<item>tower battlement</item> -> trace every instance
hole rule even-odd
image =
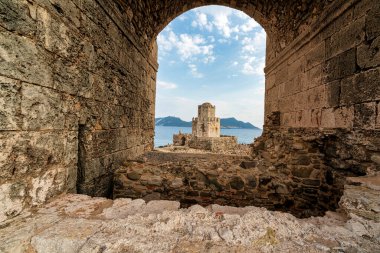
[[[220,118],[216,117],[215,116],[215,106],[214,106],[210,103],[206,102],[201,105],[198,106],[198,117],[193,118],[192,123],[192,132],[193,136],[200,137],[220,137]]]

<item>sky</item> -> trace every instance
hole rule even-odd
[[[221,6],[208,6],[191,10],[174,19],[159,35],[157,39],[158,45],[158,56],[159,68],[157,76],[156,111],[156,117],[174,116],[179,117],[183,120],[189,121],[197,115],[197,106],[205,102],[209,102],[216,106],[216,116],[221,118],[234,117],[245,122],[249,122],[261,128],[264,120],[264,77],[266,34],[263,28],[254,20],[241,11]]]

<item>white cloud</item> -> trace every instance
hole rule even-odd
[[[224,39],[218,39],[218,42],[221,44],[228,44],[232,43],[228,40],[223,38]]]
[[[177,87],[178,86],[174,83],[162,81],[158,80],[157,83],[157,87],[163,89],[176,89]]]
[[[246,37],[241,41],[242,47],[242,54],[241,58],[244,60],[243,64],[242,73],[246,75],[256,75],[263,76],[264,74],[263,70],[265,66],[265,58],[266,57],[262,56],[265,49],[266,43],[266,34],[263,28],[259,30],[260,31],[255,32],[253,37]]]
[[[198,69],[196,65],[194,64],[189,64],[188,66],[190,69],[190,71],[193,77],[198,78],[202,78],[204,75],[203,74],[198,72]]]
[[[196,12],[196,17],[192,22],[192,26],[194,27],[198,27],[202,30],[206,30],[210,32],[213,30],[213,25],[212,23],[208,21],[208,15],[202,12]]]
[[[189,18],[184,14],[181,15],[177,18],[181,21],[187,20]]]
[[[157,42],[160,49],[160,51],[165,51],[163,52],[171,51],[175,46],[176,40],[177,42],[177,37],[173,31],[169,29],[169,30],[166,31],[166,35],[162,33],[159,34],[157,38]]]
[[[186,60],[191,58],[192,56],[197,55],[204,55],[209,56],[213,54],[213,50],[214,46],[212,45],[205,45],[205,41],[201,35],[196,35],[194,36],[186,34],[182,34],[178,37],[181,38],[177,42],[176,44],[177,48],[182,60]]]
[[[251,31],[255,28],[260,26],[254,19],[250,18],[246,23],[240,26],[240,30],[246,33]]]
[[[245,37],[242,41],[243,48],[242,49],[243,53],[252,53],[264,50],[266,45],[266,34],[263,28],[261,30],[255,33],[253,37]]]
[[[242,73],[248,75],[264,75],[264,70],[263,70],[265,66],[265,58],[258,58],[254,56],[244,56],[242,57],[245,61],[243,65]]]
[[[166,96],[158,92],[156,100],[156,117],[165,117],[171,115],[179,117],[183,120],[189,121],[197,115],[197,106],[203,102],[198,100],[192,99],[188,97],[174,96]]]
[[[167,52],[172,51],[170,50],[176,49],[178,54],[182,61],[190,61],[195,60],[195,56],[200,56],[204,63],[212,63],[215,59],[213,50],[215,45],[208,44],[206,40],[201,35],[197,34],[198,35],[180,34],[178,37],[173,31],[169,31],[169,32],[165,34],[161,33],[158,37],[158,43],[160,51]]]
[[[205,57],[203,57],[203,61],[205,64],[212,63],[216,60],[216,56],[215,58],[213,55],[209,55]]]
[[[215,42],[215,37],[213,36],[208,36],[208,38],[211,43]]]
[[[221,35],[226,38],[230,38],[233,33],[239,32],[239,26],[231,27],[230,16],[233,15],[242,15],[237,11],[230,8],[218,6],[210,6],[206,7],[202,7],[202,9],[195,9],[194,11],[196,14],[196,20],[191,25],[212,31],[214,27],[218,30]],[[209,16],[211,16],[212,21],[209,21]]]

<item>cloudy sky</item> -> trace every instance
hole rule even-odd
[[[176,116],[188,121],[197,114],[197,105],[208,101],[216,106],[216,113],[219,118],[234,117],[240,120],[247,121],[261,128],[263,123],[264,103],[264,73],[266,34],[262,27],[251,18],[242,12],[230,8],[217,6],[209,6],[191,10],[174,19],[160,34],[157,39],[159,48],[159,68],[157,80],[156,117]]]

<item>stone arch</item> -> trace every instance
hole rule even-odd
[[[279,1],[273,0],[269,1],[255,0],[244,0],[240,1],[232,0],[197,0],[191,1],[181,0],[177,1],[169,0],[157,2],[142,2],[118,0],[119,7],[129,14],[129,20],[133,25],[136,32],[142,40],[141,42],[147,46],[152,46],[156,37],[162,29],[179,15],[194,8],[210,5],[220,5],[236,9],[241,11],[257,21],[266,31],[268,38],[267,48],[270,48],[267,59],[272,59],[298,35],[309,28],[309,25],[317,19],[329,3],[327,0],[309,1],[285,0]],[[131,10],[138,10],[137,12]]]
[[[380,33],[379,5],[377,0],[167,0],[155,1],[147,0],[19,1],[2,1],[3,11],[0,16],[1,35],[0,101],[2,105],[0,113],[0,200],[0,222],[14,217],[28,207],[42,204],[51,197],[67,192],[75,192],[78,162],[78,138],[79,126],[84,124],[82,170],[85,176],[82,187],[89,195],[104,195],[99,189],[108,189],[114,169],[125,160],[134,158],[153,148],[155,88],[157,62],[154,40],[161,29],[179,14],[196,7],[212,4],[228,6],[243,11],[260,23],[269,35],[267,50],[265,101],[266,129],[271,133],[258,140],[254,154],[269,157],[271,148],[285,142],[289,144],[283,148],[297,161],[304,164],[300,167],[303,176],[303,166],[313,166],[316,161],[334,171],[354,174],[368,169],[379,171],[380,91],[379,87],[380,65],[378,52]],[[305,159],[299,150],[310,152],[324,151],[320,159]],[[271,158],[285,165],[275,153]],[[291,174],[297,177],[297,172],[292,169]]]

